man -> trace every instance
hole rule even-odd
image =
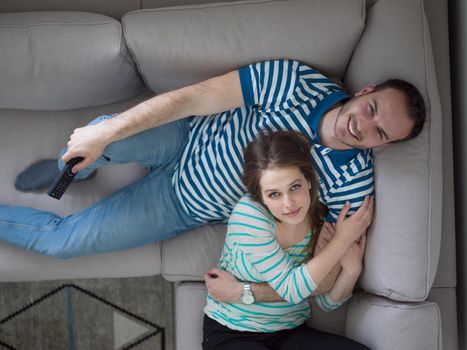
[[[61,160],[62,164],[79,155],[85,159],[73,167],[78,179],[84,179],[100,166],[112,163],[139,162],[151,169],[148,175],[89,208],[65,218],[28,208],[13,208],[0,206],[0,239],[34,251],[62,258],[133,248],[153,241],[167,238],[206,223],[226,222],[233,207],[244,191],[241,181],[242,151],[261,129],[274,130],[294,129],[302,132],[315,141],[312,157],[320,177],[320,198],[330,209],[327,221],[334,221],[346,200],[350,201],[355,211],[365,196],[373,192],[373,170],[371,148],[413,137],[421,131],[425,116],[423,100],[417,90],[409,84],[398,81],[392,82],[399,88],[370,85],[359,91],[353,100],[338,86],[311,68],[299,62],[290,60],[276,60],[257,63],[202,82],[154,97],[117,116],[102,116],[86,127],[76,129],[71,136]],[[18,178],[32,178],[33,166]],[[18,180],[18,187],[29,188]]]

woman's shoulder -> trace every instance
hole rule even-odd
[[[240,199],[235,206],[233,210],[233,212],[258,213],[256,214],[263,216],[268,216],[269,214],[268,210],[261,204],[253,199],[250,194],[244,194]]]
[[[245,222],[255,223],[257,225],[268,226],[274,228],[275,226],[275,219],[265,207],[261,204],[253,199],[250,195],[246,194],[238,201],[233,210],[231,216],[229,220],[229,224],[240,221]]]

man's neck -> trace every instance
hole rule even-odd
[[[320,144],[326,147],[337,150],[347,150],[351,149],[351,147],[341,142],[336,138],[335,133],[335,124],[340,110],[343,104],[337,104],[327,111],[323,115],[318,126],[318,132],[320,139]]]

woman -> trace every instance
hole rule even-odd
[[[323,210],[319,201],[316,176],[310,158],[310,144],[304,136],[296,132],[277,132],[261,135],[245,149],[243,181],[248,192],[236,205],[229,220],[226,239],[219,264],[220,268],[233,274],[237,279],[247,282],[268,282],[285,302],[275,303],[254,303],[247,283],[241,300],[236,303],[221,303],[208,295],[203,330],[203,349],[210,349],[369,349],[349,339],[315,330],[303,325],[311,313],[307,299],[336,264],[341,263],[342,270],[329,293],[317,297],[318,305],[326,310],[332,310],[343,304],[350,296],[362,269],[362,262],[366,239],[365,232],[371,221],[374,201],[367,196],[358,212],[346,219],[350,204],[346,203],[338,218],[335,227],[328,223],[322,226]],[[321,229],[328,242],[313,258],[314,241]]]

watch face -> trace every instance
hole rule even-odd
[[[254,299],[253,295],[243,295],[242,298],[242,302],[245,304],[250,305],[248,304],[253,304],[254,300]]]

